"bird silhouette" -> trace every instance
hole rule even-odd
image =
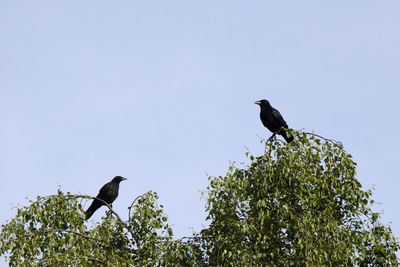
[[[264,126],[273,133],[272,139],[277,134],[281,135],[288,143],[292,141],[293,141],[294,137],[292,135],[288,136],[287,130],[288,126],[279,111],[271,106],[268,100],[263,99],[263,100],[256,101],[255,104],[259,105],[261,110],[260,113],[260,118]]]
[[[100,199],[107,203],[107,204],[111,205],[116,198],[118,197],[119,185],[121,181],[127,180],[126,178],[119,176],[115,176],[112,180],[104,185],[100,190],[97,196],[96,197],[97,199],[94,199],[92,203],[89,208],[85,211],[86,217],[86,219],[89,219],[94,213],[94,212],[102,206],[105,205],[102,201],[98,200],[99,199]]]

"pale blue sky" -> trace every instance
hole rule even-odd
[[[113,206],[123,218],[127,217],[127,207],[136,196],[150,190],[158,192],[176,236],[190,235],[192,226],[197,232],[205,222],[204,200],[200,201],[200,191],[205,190],[208,183],[206,173],[217,176],[225,174],[230,161],[243,162],[247,146],[253,154],[260,154],[263,148],[258,136],[267,137],[271,134],[259,122],[259,108],[253,101],[265,98],[280,110],[290,127],[310,131],[341,141],[358,164],[358,178],[365,188],[377,187],[373,198],[383,203],[377,209],[384,210],[383,223],[391,222],[394,233],[400,237],[398,154],[400,79],[400,1],[175,1],[21,1],[0,1],[0,179],[0,202],[1,224],[13,216],[12,203],[26,204],[25,197],[54,194],[60,185],[63,191],[96,195],[100,187],[117,174],[130,179],[121,184],[120,195]],[[92,217],[96,221],[105,213],[103,209]]]

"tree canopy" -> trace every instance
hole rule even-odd
[[[400,247],[390,228],[380,223],[380,214],[373,211],[372,190],[364,190],[356,177],[356,164],[340,143],[311,134],[293,131],[295,140],[289,144],[276,140],[261,141],[265,148],[263,155],[256,156],[246,153],[250,164],[231,165],[226,175],[217,177],[209,177],[210,184],[204,194],[207,200],[206,207],[208,226],[189,237],[178,238],[174,236],[167,217],[158,201],[158,194],[151,191],[137,197],[128,208],[128,220],[124,221],[108,205],[109,213],[99,222],[89,226],[86,222],[82,207],[83,201],[92,197],[63,193],[60,189],[56,195],[45,197],[39,196],[27,206],[18,209],[16,216],[2,225],[0,236],[0,255],[4,256],[11,266],[27,264],[41,266],[53,264],[82,265],[179,266],[256,266],[261,265],[284,266],[347,266],[351,265],[368,266],[400,265],[396,253]]]

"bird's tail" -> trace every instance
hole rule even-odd
[[[95,211],[101,207],[101,204],[98,203],[98,200],[95,199],[90,206],[85,212],[86,216],[86,220],[87,220],[93,215]]]
[[[95,210],[89,208],[89,209],[85,211],[86,216],[86,220],[87,220],[94,214]]]
[[[294,136],[286,129],[282,129],[281,133],[282,137],[286,140],[287,143],[289,143],[294,140]]]

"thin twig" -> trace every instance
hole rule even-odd
[[[128,223],[123,221],[120,217],[111,207],[108,203],[103,200],[96,197],[86,196],[85,197],[93,198],[91,199],[96,199],[100,201],[106,205],[109,209],[118,219],[121,223],[125,225],[126,228],[130,233],[132,237],[136,242],[137,246],[140,247],[140,242],[139,244],[135,234],[130,228],[128,225]]]
[[[112,212],[121,223],[125,225],[125,227],[130,233],[133,238],[134,238],[137,242],[135,233],[128,227],[127,223],[122,220],[120,216],[116,213],[108,203],[103,200],[99,198],[87,195],[63,195],[64,198],[85,198],[94,199],[98,200],[106,206],[107,206],[110,211],[111,212]],[[60,197],[59,195],[58,195],[50,195],[43,198]],[[139,247],[140,247],[140,244],[136,242]]]
[[[103,204],[108,207],[108,208],[117,218],[120,222],[124,223],[124,222],[118,214],[113,210],[111,205],[110,205],[105,201],[102,199],[88,195],[64,195],[61,197],[67,198],[82,198],[95,199],[99,201]],[[47,195],[49,196],[42,197],[45,198],[60,197],[59,195]]]
[[[51,229],[49,230],[41,230],[43,231],[38,230],[37,232],[44,234],[48,233],[57,232],[65,232],[81,236],[82,237],[87,239],[91,239],[98,242],[101,242],[101,240],[91,237],[88,236],[79,232],[74,231],[67,229]],[[17,238],[21,239],[30,236],[32,236],[33,232],[32,234],[27,234]]]
[[[337,145],[341,144],[340,143],[340,142],[333,139],[329,139],[314,133],[304,132],[305,134],[312,135],[325,140],[326,141],[333,143]]]
[[[141,195],[140,195],[136,197],[131,204],[128,209],[129,210],[128,217],[129,222],[131,219],[131,211],[132,207],[139,198]]]

